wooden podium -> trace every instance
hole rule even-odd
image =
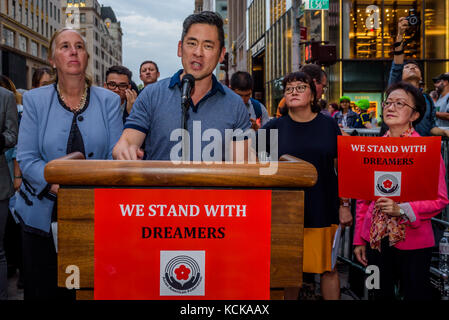
[[[313,186],[317,179],[317,172],[313,165],[301,160],[285,155],[278,164],[277,174],[271,175],[260,175],[260,169],[269,167],[265,164],[205,164],[193,163],[176,165],[170,162],[160,161],[109,161],[87,160],[55,160],[48,163],[45,169],[45,177],[49,184],[60,184],[57,204],[58,208],[58,285],[64,288],[68,275],[65,268],[70,265],[77,265],[80,271],[80,290],[77,290],[77,299],[85,300],[94,298],[94,188],[159,188],[182,189],[190,188],[271,190],[272,194],[270,288],[271,299],[296,299],[298,290],[302,283],[303,233],[304,219],[304,188]]]

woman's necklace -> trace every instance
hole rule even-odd
[[[85,84],[84,88],[84,92],[78,105],[76,108],[72,108],[69,106],[68,105],[64,98],[64,97],[61,92],[59,85],[59,83],[57,83],[57,89],[60,97],[64,104],[69,107],[72,112],[77,112],[83,109],[85,105],[87,96],[87,85]]]

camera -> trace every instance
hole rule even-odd
[[[420,25],[420,21],[419,16],[415,14],[415,9],[410,9],[409,12],[409,16],[408,16],[405,18],[408,22],[409,26],[415,27]]]

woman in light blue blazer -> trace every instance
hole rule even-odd
[[[48,184],[44,177],[44,167],[50,161],[76,151],[82,152],[86,159],[112,159],[112,148],[120,137],[123,127],[120,112],[120,98],[114,92],[98,87],[93,87],[86,74],[89,56],[86,50],[86,42],[77,31],[66,28],[55,33],[50,42],[49,59],[55,70],[56,80],[54,84],[34,89],[25,93],[23,100],[24,110],[19,131],[17,157],[23,177],[15,209],[20,217],[23,231],[24,279],[24,299],[51,299],[67,297],[73,298],[75,293],[57,288],[57,258],[52,236],[51,223],[56,220],[56,209],[55,202],[59,186]]]

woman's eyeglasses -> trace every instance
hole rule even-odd
[[[411,106],[406,103],[402,101],[395,101],[387,100],[383,102],[382,103],[382,108],[385,109],[389,108],[390,107],[395,106],[397,110],[401,110],[402,109],[406,106],[416,111],[416,108]]]
[[[285,93],[290,94],[291,94],[295,91],[299,93],[304,93],[309,86],[307,85],[299,85],[295,86],[288,87],[285,89]]]

